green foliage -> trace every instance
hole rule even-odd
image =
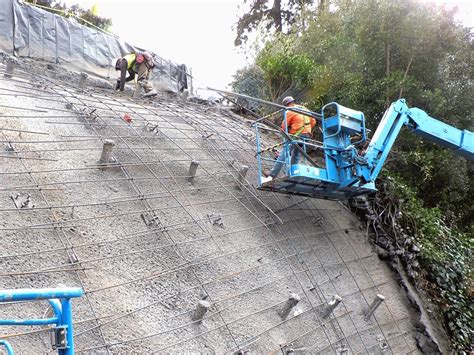
[[[474,182],[472,178],[474,174],[474,167],[472,163],[463,158],[433,144],[414,142],[413,137],[408,137],[404,134],[399,145],[399,151],[395,158],[387,166],[388,171],[394,171],[406,181],[423,201],[424,205],[431,208],[439,208],[443,213],[445,219],[450,226],[455,226],[462,231],[474,233],[474,206],[471,201],[474,194]]]
[[[315,62],[306,54],[299,54],[292,50],[292,40],[281,36],[279,40],[268,44],[259,54],[256,60],[256,64],[262,69],[264,78],[266,80],[271,100],[276,100],[284,94],[294,90],[302,91],[308,88],[312,81],[312,77],[316,66]]]
[[[81,6],[77,4],[71,6],[69,10],[71,12],[77,17],[83,20],[83,24],[89,27],[93,27],[89,24],[92,24],[97,27],[106,31],[108,31],[112,25],[112,21],[111,19],[98,16],[94,15],[90,9],[85,10],[79,7]]]
[[[106,18],[94,15],[90,9],[82,9],[78,3],[69,7],[59,1],[55,0],[26,0],[27,2],[36,4],[42,6],[45,10],[65,17],[69,17],[73,16],[77,19],[82,20],[81,23],[88,27],[93,27],[95,26],[107,32],[112,25],[112,21],[110,18]]]
[[[430,115],[458,128],[474,130],[474,43],[472,32],[454,21],[454,11],[415,0],[360,0],[356,1],[334,0],[335,7],[330,11],[318,11],[316,16],[305,18],[305,23],[288,30],[291,35],[278,35],[257,54],[256,65],[262,70],[267,88],[259,90],[260,95],[268,95],[268,99],[275,100],[282,94],[290,93],[303,101],[313,110],[318,110],[325,103],[333,101],[364,112],[367,120],[367,127],[374,131],[388,105],[399,98],[406,98],[409,106],[422,108]],[[403,195],[404,218],[415,220],[417,228],[413,233],[419,241],[425,275],[434,275],[430,281],[434,288],[440,290],[437,300],[456,349],[469,349],[468,338],[473,311],[468,300],[473,296],[471,255],[474,220],[474,167],[472,163],[437,145],[421,140],[405,130],[398,136],[384,170],[397,177],[392,193],[394,197]]]
[[[231,84],[233,91],[242,94],[254,97],[258,97],[263,98],[268,96],[267,92],[268,90],[265,82],[264,75],[263,71],[256,65],[251,65],[237,71],[234,75],[234,80]],[[258,105],[253,101],[238,98],[237,101],[240,104],[252,110],[256,110]]]
[[[458,106],[461,98],[457,91],[462,92],[462,99],[466,100],[472,93],[472,68],[473,61],[472,54],[472,45],[467,37],[467,30],[456,25],[451,14],[414,1],[365,0],[347,5],[341,4],[338,11],[320,14],[316,20],[308,23],[308,27],[295,44],[298,51],[309,55],[320,65],[324,65],[332,74],[333,85],[324,93],[323,102],[336,100],[342,104],[363,110],[372,129],[377,124],[384,110],[389,103],[401,97],[407,97],[410,105],[422,107],[434,115],[439,114],[430,110],[428,97],[437,89],[447,94],[446,88],[455,95],[446,96],[451,99],[455,96]],[[472,103],[463,102],[465,106],[456,108],[472,117],[472,111],[465,105],[472,107]],[[316,79],[312,86],[328,85]],[[455,66],[459,67],[456,76],[451,68]],[[459,58],[456,65],[452,56]],[[470,79],[466,77],[470,70]]]
[[[423,203],[417,196],[414,189],[407,185],[398,175],[392,175],[388,180],[388,190],[391,195],[398,197],[402,214],[401,221],[402,227],[415,237],[416,244],[420,251],[419,255],[420,263],[425,272],[426,279],[432,284],[431,291],[431,297],[439,306],[444,316],[445,324],[451,337],[453,346],[458,350],[470,350],[474,321],[474,308],[472,304],[473,290],[473,271],[472,256],[474,240],[472,234],[461,233],[454,228],[450,228],[444,222],[440,208],[430,208],[424,207]]]

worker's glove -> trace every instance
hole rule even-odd
[[[115,90],[119,90],[120,88],[120,80],[117,80],[115,88]]]

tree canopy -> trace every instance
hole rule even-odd
[[[65,17],[69,17],[74,16],[79,19],[82,24],[88,27],[93,27],[95,26],[105,31],[108,31],[112,25],[112,20],[109,18],[101,17],[95,14],[92,9],[85,9],[81,8],[79,4],[77,4],[67,7],[65,3],[61,3],[61,1],[53,0],[27,0],[27,2],[35,4],[40,6],[47,11],[58,14]]]
[[[279,33],[287,33],[291,30],[291,26],[297,22],[299,17],[308,9],[313,5],[314,0],[244,0],[244,5],[249,5],[249,9],[238,19],[236,29],[237,34],[234,43],[237,47],[248,40],[248,34],[256,29],[259,24],[266,21],[265,26],[268,31],[273,30]]]

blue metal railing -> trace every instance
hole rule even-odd
[[[304,153],[308,153],[308,149],[324,149],[321,143],[302,137],[291,136],[292,140],[289,140],[281,131],[269,128],[263,125],[255,124],[256,130],[256,153],[258,172],[258,186],[262,187],[262,172],[264,168],[270,168],[266,170],[269,170],[277,164],[278,158],[281,154],[284,154],[285,158],[282,162],[282,166],[281,170],[284,175],[291,177],[292,164],[300,164],[307,165],[308,163],[306,156],[295,149],[293,146],[298,144]],[[261,143],[260,130],[270,131],[279,135],[281,140],[280,142],[268,148],[261,149]],[[273,156],[272,151],[277,148],[279,152],[277,157]],[[295,154],[299,155],[298,161],[296,163]],[[268,153],[268,157],[264,156]]]
[[[258,185],[261,186],[261,182],[263,166],[264,164],[271,168],[276,163],[276,159],[274,156],[270,157],[266,157],[262,156],[266,153],[272,154],[273,149],[279,149],[279,154],[286,154],[286,158],[283,163],[284,167],[281,169],[284,169],[285,173],[288,173],[290,165],[290,158],[288,153],[291,149],[291,144],[294,142],[287,141],[285,137],[283,137],[280,131],[273,129],[267,127],[258,123],[255,124],[256,130],[256,146],[257,150],[256,154],[258,170]],[[263,130],[275,133],[281,135],[281,142],[269,148],[261,149],[261,145],[260,130]]]
[[[0,290],[0,302],[9,302],[30,301],[47,300],[51,306],[54,312],[54,317],[41,319],[0,319],[0,325],[11,326],[22,326],[45,325],[53,324],[57,326],[51,329],[54,331],[53,344],[53,349],[57,350],[60,355],[74,355],[73,331],[71,298],[81,297],[83,293],[82,288],[47,288],[45,289],[24,289]],[[4,340],[0,340],[0,344],[6,347],[8,355],[13,354],[13,350],[10,344]]]
[[[14,355],[14,352],[12,347],[9,342],[8,342],[5,340],[0,340],[0,345],[2,345],[6,348],[7,354],[8,355]]]
[[[279,148],[279,155],[284,154],[285,158],[282,162],[283,166],[282,168],[284,175],[291,176],[291,165],[296,163],[294,156],[296,152],[299,157],[299,164],[308,164],[305,156],[296,151],[294,145],[298,145],[306,154],[309,147],[316,149],[323,149],[323,146],[317,142],[304,137],[300,137],[289,134],[287,124],[286,114],[288,110],[283,110],[284,118],[283,117],[284,127],[283,132],[279,130],[270,128],[259,123],[255,123],[256,131],[256,137],[257,151],[256,155],[258,167],[258,186],[261,187],[262,169],[264,163],[268,163],[271,167],[278,161],[274,157],[268,158],[263,157],[262,154],[276,148]],[[281,140],[278,144],[266,149],[261,149],[261,145],[260,130],[263,130],[275,133],[279,135]],[[313,114],[311,111],[307,111]],[[307,112],[302,110],[301,110],[303,112]]]

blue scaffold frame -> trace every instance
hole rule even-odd
[[[59,355],[74,355],[74,347],[71,299],[81,297],[84,291],[80,288],[46,288],[44,289],[18,289],[0,290],[0,303],[47,300],[54,312],[54,316],[49,318],[39,319],[0,319],[0,326],[24,326],[47,325],[55,325],[54,330],[62,334],[62,342],[55,345]],[[0,344],[6,348],[8,355],[14,355],[13,349],[7,340],[0,340]]]
[[[0,345],[5,347],[7,355],[14,355],[14,353],[13,349],[11,345],[8,341],[4,340],[0,340]]]

